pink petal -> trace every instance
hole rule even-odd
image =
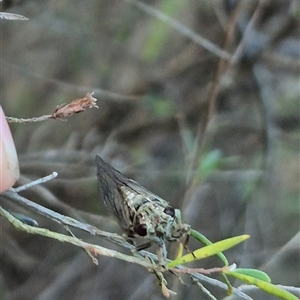
[[[16,181],[19,177],[20,173],[17,155],[14,143],[7,121],[1,106],[0,107],[0,192],[2,192],[12,187],[12,186]]]

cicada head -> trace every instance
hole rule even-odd
[[[181,217],[181,213],[179,209],[175,209],[169,205],[165,206],[165,202],[161,203],[160,201],[150,201],[152,202],[147,202],[139,207],[134,222],[135,226],[134,230],[137,235],[147,238],[151,240],[155,241],[157,237],[165,239],[169,241],[176,241],[189,232],[190,226],[186,224],[182,223]]]

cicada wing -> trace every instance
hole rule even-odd
[[[127,179],[126,185],[138,194],[151,201],[156,200],[157,200],[163,205],[167,205],[168,203],[167,201],[161,198],[157,195],[153,193],[135,181],[131,179]]]
[[[135,181],[127,177],[123,174],[117,170],[115,169],[109,164],[105,162],[98,156],[96,156],[96,163],[98,167],[98,171],[99,170],[99,166],[104,169],[107,175],[118,184],[123,185],[128,187],[133,191],[131,192],[135,192],[139,195],[141,195],[145,198],[149,199],[150,201],[154,199],[156,199],[160,201],[162,205],[167,205],[168,203],[167,201],[161,198],[144,187]]]
[[[123,230],[129,232],[131,225],[131,217],[130,211],[125,199],[124,199],[119,187],[120,185],[119,175],[123,175],[116,170],[110,165],[104,161],[98,156],[96,156],[95,160],[97,167],[97,174],[99,191],[102,198],[105,204],[113,215],[115,216],[120,225]]]

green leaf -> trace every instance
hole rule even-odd
[[[190,231],[190,235],[192,236],[203,244],[207,246],[213,244],[211,241],[202,234],[199,232],[192,229]],[[221,252],[217,253],[216,255],[224,262],[225,266],[228,266],[229,264],[227,259],[225,255]]]
[[[155,62],[161,53],[163,49],[163,45],[167,42],[171,32],[172,28],[157,18],[153,20],[153,23],[149,25],[150,30],[148,38],[146,41],[142,55],[144,60],[150,63]],[[160,7],[158,9],[158,13],[161,12],[171,17],[175,18],[186,4],[186,2],[181,0],[165,0],[160,3]]]
[[[283,299],[290,300],[299,300],[299,298],[289,292],[282,289],[278,287],[277,286],[263,280],[247,275],[243,272],[241,272],[241,269],[237,269],[238,271],[237,273],[236,270],[232,271],[224,271],[224,273],[228,275],[233,276],[249,284],[254,285],[267,292],[270,294],[274,295]]]
[[[243,274],[247,276],[252,276],[250,277],[256,278],[263,281],[271,283],[271,278],[266,273],[256,269],[238,268],[233,270],[236,273]]]
[[[203,244],[207,246],[213,244],[211,241],[198,231],[191,229],[190,231],[190,235],[194,237],[195,239],[199,241]],[[232,287],[226,275],[226,274],[223,273],[222,275],[228,288],[228,293],[229,295],[232,294]],[[229,265],[228,261],[226,257],[222,252],[218,252],[216,255],[223,261],[225,266],[227,266]]]
[[[160,117],[167,117],[173,114],[174,110],[174,108],[172,102],[167,99],[157,99],[157,100],[153,102],[153,109],[155,116]]]
[[[201,163],[198,170],[198,174],[201,176],[206,176],[210,175],[213,171],[217,169],[220,164],[222,156],[222,152],[220,150],[216,149],[212,151],[211,151],[204,156],[201,160]]]
[[[228,249],[242,242],[250,237],[249,235],[242,235],[240,236],[234,237],[223,240],[198,249],[179,258],[167,264],[167,267],[172,268],[180,264],[183,264],[197,260],[199,260],[207,257],[212,256],[220,252]]]

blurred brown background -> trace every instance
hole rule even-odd
[[[43,186],[49,193],[34,187],[21,195],[56,211],[96,225],[101,229],[122,234],[117,224],[107,213],[97,191],[94,158],[97,153],[115,167],[182,210],[184,221],[214,241],[248,232],[252,239],[226,253],[229,259],[242,267],[259,268],[268,272],[274,283],[299,286],[299,131],[299,74],[300,64],[299,41],[299,1],[247,1],[161,0],[143,1],[160,13],[166,14],[187,28],[197,37],[202,36],[231,54],[231,61],[221,58],[195,41],[180,29],[175,29],[140,8],[135,1],[73,0],[23,1],[1,1],[2,10],[27,16],[29,21],[1,21],[1,104],[7,116],[26,118],[49,114],[59,105],[94,91],[100,107],[68,118],[68,122],[56,121],[11,125],[19,157],[21,172],[19,185],[57,170],[59,177]],[[75,247],[45,238],[18,232],[1,218],[0,299],[10,300],[25,299],[49,300],[54,299],[164,299],[154,277],[141,267],[110,258],[99,257],[99,267],[95,266],[83,251]],[[186,288],[173,276],[168,276],[169,287],[178,293],[175,299],[209,299],[185,276]],[[16,206],[1,198],[1,204],[6,208],[23,213],[37,220],[41,226],[65,233],[61,226],[28,210]],[[121,251],[122,248],[74,230],[79,238]],[[226,292],[206,285],[218,299],[226,298]],[[218,266],[217,260],[197,262],[202,267]],[[251,296],[255,299],[274,299],[263,292]]]

